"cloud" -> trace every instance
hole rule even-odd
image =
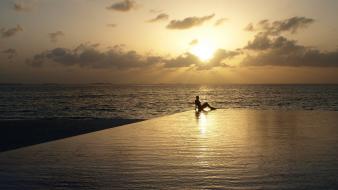
[[[3,38],[8,38],[13,36],[19,32],[23,31],[23,28],[19,25],[15,26],[17,27],[7,29],[3,28],[0,31],[2,39]]]
[[[165,21],[169,19],[169,15],[164,13],[162,13],[158,15],[154,18],[147,21],[147,22],[151,23],[161,21]]]
[[[338,67],[338,51],[330,52],[322,52],[318,50],[314,49],[313,50],[309,49],[299,49],[297,52],[289,53],[284,52],[275,50],[260,54],[259,56],[248,57],[243,60],[242,65],[247,66],[281,66],[298,67],[302,66],[303,67]]]
[[[152,13],[157,14],[163,12],[163,10],[157,9],[150,9],[149,12]]]
[[[126,12],[131,10],[135,8],[136,6],[136,5],[135,1],[131,0],[122,0],[124,1],[117,2],[108,7],[107,8],[107,9],[115,11]]]
[[[246,56],[240,65],[245,66],[270,66],[309,67],[338,67],[338,50],[332,51],[322,51],[315,48],[308,47],[301,45],[295,40],[290,40],[280,34],[287,32],[292,34],[297,32],[299,29],[307,27],[315,21],[313,19],[304,17],[291,17],[291,18],[283,20],[271,22],[268,20],[261,20],[257,25],[249,24],[246,28],[246,30],[259,32],[255,36],[253,40],[248,42],[248,43],[242,50],[246,52]]]
[[[99,44],[84,43],[79,45],[73,49],[63,48],[56,48],[44,51],[35,55],[31,58],[26,60],[27,64],[34,67],[40,67],[51,63],[55,63],[66,67],[71,66],[78,66],[83,68],[98,69],[118,69],[122,70],[137,69],[142,69],[158,67],[163,69],[168,68],[176,68],[189,67],[197,69],[210,69],[214,67],[228,67],[226,61],[231,59],[240,53],[236,51],[228,51],[221,49],[217,50],[213,58],[206,62],[201,61],[196,55],[186,52],[174,57],[151,55],[142,55],[133,50],[126,50],[124,46],[118,45],[115,46],[103,51],[99,51]]]
[[[253,32],[254,31],[254,27],[252,23],[250,23],[243,29],[250,32]]]
[[[10,60],[12,60],[17,54],[17,53],[16,49],[8,48],[10,49],[7,49],[0,52],[6,54],[7,54],[7,58]]]
[[[182,67],[189,67],[193,65],[201,65],[202,63],[202,61],[196,56],[195,55],[188,52],[186,52],[174,58],[165,60],[165,67],[173,68]]]
[[[199,43],[198,39],[193,39],[189,44],[190,46],[194,46],[198,44]]]
[[[228,21],[228,18],[222,18],[218,19],[215,23],[214,26],[222,26],[220,25],[224,24],[224,22]]]
[[[231,66],[230,62],[234,60],[238,55],[244,58],[238,66],[246,67],[247,66],[264,66],[313,67],[338,67],[338,50],[334,51],[321,51],[315,48],[307,47],[298,43],[296,40],[289,39],[281,34],[288,32],[292,33],[296,32],[301,28],[307,27],[312,21],[305,19],[291,19],[294,18],[306,18],[304,17],[292,17],[292,18],[279,21],[273,21],[263,20],[259,22],[260,29],[253,25],[252,31],[256,31],[255,37],[242,48],[237,50],[231,51],[223,49],[217,49],[211,59],[206,61],[202,61],[195,55],[189,52],[185,52],[177,56],[169,57],[170,56],[148,55],[141,54],[133,50],[128,50],[123,46],[117,45],[104,50],[100,48],[100,44],[94,44],[86,43],[78,45],[75,49],[63,48],[57,48],[44,51],[35,55],[30,59],[26,60],[28,64],[35,67],[41,66],[52,63],[64,66],[76,66],[91,69],[121,69],[119,70],[158,68],[161,69],[190,68],[200,70],[221,67],[225,68]],[[188,44],[192,46],[198,44],[198,39],[194,39]]]
[[[215,67],[230,67],[227,63],[227,61],[231,60],[231,59],[240,54],[240,52],[238,51],[228,51],[223,49],[219,49],[215,51],[213,58],[207,61],[202,61],[195,55],[191,53],[187,52],[180,55],[174,58],[168,59],[164,59],[165,67],[169,68],[188,67],[192,67],[197,69],[198,70],[206,70],[211,69]]]
[[[107,28],[108,27],[114,28],[117,27],[117,24],[107,24]]]
[[[248,51],[246,58],[242,61],[241,66],[281,66],[298,67],[302,66],[307,67],[338,67],[338,50],[334,51],[321,51],[317,49],[304,46],[299,44],[294,40],[290,40],[283,36],[279,35],[270,35],[270,33],[258,33],[253,40],[248,42],[248,43],[243,49],[244,51]]]
[[[36,1],[34,0],[24,0],[26,1],[21,1],[17,2],[19,1],[13,3],[13,7],[12,7],[14,11],[21,12],[28,12],[32,10],[35,6],[36,5]]]
[[[290,41],[285,38],[286,37],[279,36],[275,37],[271,37],[268,35],[264,33],[260,33],[255,36],[254,40],[248,42],[248,43],[244,48],[244,49],[253,50],[265,50],[273,48],[278,48],[284,46],[292,46],[296,43],[294,41]]]
[[[223,49],[219,49],[217,50],[216,50],[213,56],[209,61],[207,65],[214,67],[216,66],[220,67],[228,67],[228,64],[225,62],[230,60],[236,56],[241,54],[241,52],[237,50],[235,51],[230,51]]]
[[[61,48],[57,48],[50,50],[45,51],[41,53],[34,55],[33,58],[26,60],[28,64],[34,67],[40,67],[49,62],[53,62],[65,66],[79,66],[84,68],[103,69],[125,69],[138,68],[149,67],[157,63],[161,62],[161,57],[155,56],[143,56],[139,54],[135,51],[125,51],[119,46],[115,46],[103,52],[98,50],[98,44],[90,44],[81,44],[73,49]]]
[[[50,33],[48,34],[51,41],[51,42],[55,43],[59,41],[58,40],[59,38],[64,36],[65,34],[61,31],[56,31],[58,32]]]
[[[13,4],[13,8],[15,11],[22,12],[26,12],[30,11],[30,7],[25,4],[21,2],[17,2]]]
[[[285,49],[292,50],[297,49],[302,47],[305,48],[304,46],[297,45],[297,42],[294,40],[289,40],[286,38],[282,36],[270,36],[266,34],[262,33],[258,33],[254,38],[254,40],[248,42],[248,43],[243,49],[258,51],[262,51],[274,49]]]
[[[310,24],[314,23],[315,20],[311,18],[301,17],[292,17],[287,19],[278,21],[270,22],[270,21],[266,19],[259,22],[255,25],[254,26],[251,22],[245,29],[245,30],[250,31],[256,31],[269,34],[270,35],[278,35],[282,33],[282,32],[286,32],[295,33],[300,29],[308,27]]]
[[[212,15],[209,15],[201,17],[188,17],[182,20],[171,20],[169,24],[166,27],[169,29],[179,29],[181,30],[186,29],[190,29],[190,28],[202,25],[202,24],[211,19],[216,15],[214,14],[210,14]]]

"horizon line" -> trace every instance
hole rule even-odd
[[[51,82],[41,83],[36,83],[32,82],[26,83],[22,82],[4,83],[0,82],[0,85],[141,85],[190,85],[338,85],[338,83],[120,83],[102,82],[98,82],[80,83],[55,83]]]

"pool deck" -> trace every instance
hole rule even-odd
[[[197,114],[193,111],[188,111],[82,135],[0,153],[0,189],[218,189],[338,189],[338,119],[338,112],[320,111],[263,111],[240,109],[226,109]]]

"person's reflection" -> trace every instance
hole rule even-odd
[[[198,112],[195,112],[195,116],[197,125],[201,134],[205,134],[207,129],[207,123],[208,125],[207,116],[208,112],[206,111],[202,111]]]
[[[200,120],[202,116],[203,117],[207,117],[205,116],[209,113],[206,111],[197,111],[196,110],[195,115],[196,120]]]

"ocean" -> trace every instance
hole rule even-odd
[[[208,102],[215,107],[224,109],[235,108],[244,108],[262,110],[321,110],[338,111],[338,85],[163,85],[123,85],[101,84],[81,84],[76,85],[56,84],[19,84],[15,85],[11,84],[2,84],[0,87],[0,119],[5,120],[70,118],[75,119],[98,118],[121,119],[148,119],[194,109],[194,100],[196,95],[199,95],[201,100]]]
[[[117,85],[103,84],[81,85],[46,85],[0,85],[0,123],[1,127],[0,140],[0,189],[315,189],[337,189],[338,159],[338,85]],[[222,109],[210,112],[194,113],[194,103],[195,95],[214,106]]]

